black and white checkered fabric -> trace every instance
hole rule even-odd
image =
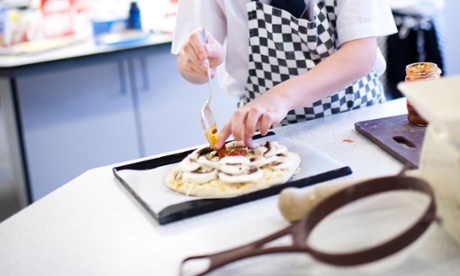
[[[324,59],[328,57],[338,49],[338,42],[336,28],[336,0],[320,0],[314,8],[315,19],[310,21],[293,17],[289,12],[253,0],[247,5],[249,24],[249,75],[245,92],[240,101],[240,106],[245,104],[276,85],[292,77],[300,74],[314,67]],[[355,82],[350,86],[309,106],[290,111],[287,116],[281,123],[283,125],[325,116],[374,104],[385,101],[383,90],[376,73],[372,73],[367,76]]]

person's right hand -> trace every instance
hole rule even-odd
[[[207,73],[208,65],[210,68],[212,79],[215,75],[215,68],[224,61],[225,51],[222,45],[206,30],[206,44],[202,45],[200,34],[200,29],[197,29],[190,34],[185,41],[178,56],[178,67],[180,72],[184,78],[193,83],[204,83],[208,80]],[[209,66],[206,62],[206,56],[209,60]]]

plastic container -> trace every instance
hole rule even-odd
[[[92,20],[93,33],[95,37],[106,34],[115,33],[126,30],[128,25],[128,20],[126,19],[120,19],[96,20]]]

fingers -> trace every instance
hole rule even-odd
[[[249,147],[253,147],[253,141],[252,136],[247,136],[249,137],[245,137],[244,141],[243,139],[245,145]]]
[[[183,45],[180,54],[182,65],[187,71],[204,76],[206,76],[207,72],[208,65],[205,61],[207,57],[206,49],[202,44],[198,28],[197,30],[191,33]]]
[[[223,63],[225,55],[225,50],[221,43],[215,40],[210,33],[206,30],[206,43],[204,46],[201,38],[200,29],[197,29],[191,33],[190,33],[182,46],[178,59],[178,67],[181,74],[184,78],[193,83],[204,83],[208,81],[208,69],[212,79],[216,76],[215,68],[216,68]]]
[[[190,34],[189,39],[191,45],[195,54],[199,61],[199,62],[204,63],[204,62],[207,57],[207,53],[205,47],[202,42],[201,39],[200,34],[200,30],[198,29],[196,30]]]
[[[245,134],[247,133],[248,135],[243,135],[243,138],[245,138],[250,135],[252,137],[256,130],[259,126],[259,120],[261,116],[261,115],[258,109],[256,108],[254,109],[250,109],[248,113],[247,111],[244,127],[244,132]]]
[[[211,34],[206,30],[205,35],[205,41],[204,46],[200,33],[200,29],[198,29],[191,34],[193,42],[194,50],[198,58],[200,63],[200,67],[203,71],[207,71],[208,67],[214,68],[222,63],[224,54],[223,46],[215,40]]]
[[[271,117],[270,114],[266,113],[267,114],[263,114],[262,117],[260,121],[259,128],[261,135],[265,136],[268,132],[271,126],[280,122],[274,122]]]
[[[225,51],[222,45],[213,38],[211,35],[205,47],[205,51],[206,50],[210,65],[211,68],[215,68],[224,62]]]
[[[222,148],[226,141],[229,137],[231,135],[232,123],[231,118],[224,126],[219,133],[218,138],[214,145],[214,148],[218,150]]]
[[[252,138],[255,134],[256,130],[260,128],[262,135],[266,135],[269,129],[272,125],[272,121],[270,115],[264,113],[263,110],[256,106],[257,107],[243,107],[235,111],[233,115],[230,119],[225,125],[220,132],[218,139],[214,146],[216,149],[220,149],[223,146],[230,135],[233,135],[234,140],[239,141],[243,141],[246,146],[252,146],[253,143]]]
[[[231,132],[235,140],[240,141],[244,139],[245,133],[246,118],[247,114],[244,108],[244,107],[235,111],[231,119]]]

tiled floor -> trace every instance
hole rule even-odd
[[[2,116],[0,111],[0,222],[4,221],[7,218],[14,214],[20,210],[20,205],[14,190],[14,179],[8,153],[8,146],[6,142],[6,132]]]

